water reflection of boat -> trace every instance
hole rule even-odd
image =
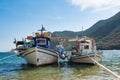
[[[71,57],[70,62],[85,63],[87,63],[94,64],[95,62],[91,59],[94,59],[96,61],[100,61],[101,60],[101,56],[100,51],[97,51],[96,48],[95,44],[96,44],[94,39],[86,37],[82,37],[84,38],[69,39],[68,38],[68,42],[71,42],[76,41],[77,42],[77,46],[76,44],[73,48],[72,46],[71,53],[72,53]]]
[[[16,41],[16,38],[14,42],[16,44],[16,48],[15,50],[17,51],[17,55],[25,58],[29,64],[33,64],[37,66],[39,65],[50,64],[58,61],[57,60],[58,57],[55,51],[51,50],[50,49],[50,41],[51,37],[50,39],[51,35],[50,32],[45,32],[45,30],[43,26],[41,30],[38,30],[42,32],[41,33],[37,32],[36,31],[35,36],[26,36],[28,37],[21,41]]]

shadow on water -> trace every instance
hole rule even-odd
[[[51,65],[47,65],[36,67],[37,66],[28,65],[24,59],[19,57],[13,56],[9,58],[1,61],[0,64],[0,80],[49,80],[47,79],[52,80],[76,80],[84,76],[88,75],[92,75],[96,74],[95,69],[91,71],[89,70],[91,70],[93,66],[91,65],[86,65],[76,64],[64,63],[61,65],[59,67],[57,63]],[[10,55],[8,54],[2,54],[1,58],[2,57],[5,57]],[[94,73],[91,73],[92,71]],[[89,71],[90,73],[88,73]]]
[[[31,80],[29,79],[39,80],[48,80],[46,79],[53,80],[75,80],[79,79],[78,80],[82,78],[84,79],[84,77],[90,75],[88,76],[95,75],[98,73],[99,73],[99,71],[97,67],[89,64],[90,65],[81,64],[69,63],[71,64],[67,63],[63,63],[63,64],[59,66],[56,64],[55,64],[44,66],[35,67],[27,65],[23,65],[23,70],[19,75],[19,79],[22,80],[26,80],[24,79]],[[28,77],[29,75],[29,78]]]
[[[97,69],[96,67],[92,65],[77,64],[71,63],[73,64],[65,63],[59,66],[56,64],[48,65],[40,66],[38,67],[26,64],[18,64],[15,66],[14,66],[15,64],[6,64],[10,66],[9,67],[8,69],[6,68],[5,71],[4,69],[2,74],[1,72],[0,79],[3,80],[14,80],[12,79],[17,80],[49,80],[47,79],[52,80],[75,80],[79,79],[78,80],[82,78],[82,76],[84,80],[84,76],[92,75],[97,74],[96,71],[98,71],[98,67]],[[6,67],[7,67],[7,66],[3,66]]]

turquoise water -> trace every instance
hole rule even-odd
[[[66,63],[65,63],[60,66],[59,66],[56,64],[49,65],[36,67],[35,66],[27,65],[27,63],[23,58],[17,57],[15,55],[8,53],[0,53],[0,80],[114,80],[118,79],[103,69],[94,65],[79,64],[71,63],[70,64]],[[117,74],[120,75],[120,50],[107,50],[103,51],[103,60],[101,61],[101,65],[102,64],[113,71]],[[5,59],[5,57],[9,57],[7,56],[12,56],[10,57]]]

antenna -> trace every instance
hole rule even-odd
[[[41,35],[43,35],[43,31],[47,31],[46,30],[43,26],[43,25],[42,23],[42,28],[39,30],[37,31],[41,31]]]
[[[32,32],[33,36],[34,38],[35,36],[35,32]]]
[[[82,36],[84,36],[83,25],[82,27]]]

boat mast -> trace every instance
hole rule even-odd
[[[43,31],[46,31],[44,27],[43,26],[42,24],[42,28],[39,30],[38,31],[42,32],[40,33],[42,37],[43,35]]]
[[[84,36],[83,25],[82,27],[82,36]]]

